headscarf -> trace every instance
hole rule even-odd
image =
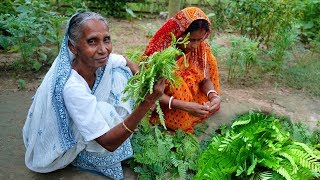
[[[209,24],[210,27],[210,20],[202,10],[196,7],[188,7],[180,11],[171,18],[156,32],[149,42],[149,43],[145,51],[145,55],[149,56],[153,54],[154,52],[158,52],[163,50],[170,45],[172,38],[171,33],[173,33],[174,34],[176,38],[180,37],[186,30],[193,21],[197,20],[202,19],[206,20]],[[209,36],[210,32],[208,32],[204,38],[206,39]]]
[[[26,149],[25,161],[28,168],[34,171],[44,173],[53,171],[64,167],[71,163],[86,146],[87,142],[84,141],[80,133],[76,130],[73,122],[70,118],[64,104],[63,93],[64,86],[69,78],[72,68],[72,54],[68,47],[68,31],[70,21],[77,13],[70,18],[67,24],[64,38],[58,55],[47,73],[33,98],[23,130],[23,138]],[[125,75],[128,80],[132,75],[131,70],[122,63],[126,61],[122,56],[114,54],[110,54],[106,65],[98,69],[96,73],[96,80],[92,92],[96,97],[98,101],[107,101],[112,95],[113,103],[104,103],[102,109],[107,119],[114,119],[113,125],[109,125],[111,128],[122,121],[124,116],[132,112],[133,103],[132,99],[126,102],[121,101],[123,86],[123,82],[115,81],[113,73],[115,69]],[[130,142],[127,147],[123,148],[126,153],[122,157],[128,157],[132,152]],[[103,162],[106,164],[113,164],[116,162]],[[118,114],[118,108],[122,112],[127,112]],[[117,152],[113,154],[106,154],[109,156],[116,154]]]
[[[204,79],[210,79],[216,91],[220,94],[218,69],[217,62],[211,51],[210,46],[207,42],[203,41],[209,36],[210,32],[209,30],[197,47],[185,54],[186,58],[180,57],[176,60],[176,64],[180,68],[175,71],[182,78],[182,82],[178,86],[170,87],[168,84],[163,92],[168,96],[174,97],[176,99],[188,102],[194,102],[202,104],[208,101],[208,98],[200,87]],[[154,35],[149,42],[144,53],[149,56],[156,52],[159,52],[171,45],[172,36],[171,33],[177,38],[181,37],[185,32],[192,22],[201,19],[206,20],[210,27],[210,20],[201,9],[194,7],[188,7],[178,12],[163,25]],[[193,126],[203,120],[203,118],[194,116],[185,111],[165,106],[162,108],[165,118],[165,122],[167,127],[172,130],[181,129],[188,132],[193,132]],[[157,122],[156,116],[153,117],[155,118],[150,120],[152,123]],[[183,62],[186,60],[187,63]]]
[[[211,52],[210,46],[207,42],[203,41],[199,44],[198,48],[194,49],[186,55],[188,67],[186,67],[183,58],[177,59],[177,64],[179,67],[178,74],[183,77],[186,82],[193,85],[200,83],[203,79],[209,77],[214,85],[215,90],[220,94],[219,79],[217,63],[215,58]],[[196,7],[188,7],[178,12],[163,25],[154,35],[150,40],[148,44],[144,53],[146,56],[150,56],[155,52],[159,52],[171,45],[172,36],[171,33],[173,33],[177,38],[181,36],[187,29],[193,21],[197,20],[202,19],[207,21],[210,28],[210,20],[202,10]],[[192,89],[193,93],[197,93],[199,89],[198,86],[193,86],[189,88]],[[206,33],[204,40],[209,36],[211,31]],[[171,92],[164,91],[167,95],[171,95]]]

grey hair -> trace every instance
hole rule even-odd
[[[81,12],[71,18],[69,25],[68,32],[69,39],[74,46],[76,42],[77,43],[81,35],[81,26],[85,23],[90,20],[97,20],[101,21],[105,23],[107,27],[109,27],[108,22],[103,16],[97,13],[93,12]]]

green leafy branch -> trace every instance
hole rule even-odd
[[[153,86],[159,79],[163,78],[167,79],[171,87],[174,85],[178,85],[181,77],[180,77],[174,72],[179,68],[176,64],[176,56],[183,55],[184,57],[184,53],[179,49],[177,47],[178,44],[186,45],[188,42],[189,33],[184,39],[181,38],[177,39],[172,33],[172,41],[170,46],[160,52],[156,52],[147,58],[145,61],[141,62],[139,66],[140,68],[139,72],[129,80],[123,92],[128,94],[122,101],[127,101],[130,97],[136,100],[135,106],[136,105],[140,104],[145,98],[148,92],[151,94],[153,93]],[[164,118],[163,112],[162,112],[159,101],[156,102],[157,107],[156,109],[160,119],[160,123],[165,127]]]

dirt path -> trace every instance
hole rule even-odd
[[[31,78],[27,80],[26,90],[18,91],[16,79],[10,74],[0,72],[0,155],[0,179],[81,179],[106,179],[103,177],[69,167],[49,174],[40,174],[29,171],[24,164],[24,152],[25,150],[22,139],[22,129],[32,97],[41,80],[42,74],[36,75],[38,78]],[[209,130],[215,128],[224,123],[228,123],[237,114],[251,110],[274,112],[279,115],[289,116],[291,120],[297,122],[305,122],[312,128],[316,127],[317,121],[320,120],[320,98],[315,98],[307,96],[297,91],[288,89],[276,88],[270,85],[262,85],[258,87],[249,87],[235,88],[222,81],[221,91],[222,89],[222,102],[221,109],[216,115],[211,117],[207,120],[209,123]],[[118,37],[115,41],[115,52],[123,52],[125,48],[146,44],[147,39],[145,35],[151,30],[141,25],[152,22],[154,26],[159,26],[161,21],[142,22],[138,21],[134,23],[125,21],[112,21],[113,29],[113,36]],[[129,169],[125,167],[125,179],[136,179],[136,175]],[[141,32],[138,35],[133,32]],[[225,76],[222,72],[221,76]],[[6,62],[6,59],[1,60]],[[119,45],[124,44],[124,46]]]

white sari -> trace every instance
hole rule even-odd
[[[37,172],[44,173],[51,172],[55,170],[63,168],[71,163],[76,166],[87,169],[96,171],[114,179],[122,179],[123,175],[121,165],[121,161],[132,156],[133,153],[129,139],[122,144],[116,151],[112,152],[107,151],[94,141],[85,141],[77,129],[69,115],[64,103],[63,94],[64,86],[68,79],[72,68],[71,63],[72,58],[68,46],[68,37],[66,32],[59,54],[49,70],[40,86],[37,90],[30,108],[28,114],[23,130],[23,138],[26,149],[25,160],[26,166],[30,169]],[[133,107],[133,101],[122,102],[122,93],[127,81],[132,75],[130,69],[126,67],[124,58],[120,55],[110,54],[107,64],[103,67],[97,70],[97,78],[92,91],[98,102],[98,110],[103,116],[105,120],[111,128],[122,122],[132,111]]]

